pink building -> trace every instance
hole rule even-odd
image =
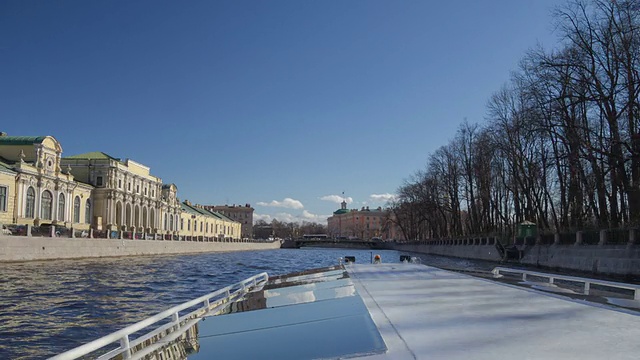
[[[394,234],[393,228],[395,228],[389,218],[390,212],[379,207],[372,210],[367,207],[359,210],[355,209],[351,210],[347,208],[347,204],[344,200],[341,204],[341,208],[333,212],[333,216],[328,218],[328,232],[330,237],[335,238],[354,238],[368,240],[375,238],[380,238],[384,240],[392,239]]]

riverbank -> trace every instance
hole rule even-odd
[[[172,240],[108,239],[74,238],[10,236],[0,236],[0,262],[11,262],[43,260],[90,258],[148,255],[177,254],[260,250],[280,249],[280,242],[247,242],[243,241],[219,242],[177,241]]]
[[[555,271],[575,271],[590,275],[636,278],[640,278],[640,247],[632,245],[567,245],[553,244],[551,245],[523,245],[516,247],[520,253],[520,258],[507,261],[504,265],[515,264],[528,266]],[[503,258],[497,248],[494,239],[458,240],[442,241],[447,243],[435,245],[416,243],[395,244],[391,247],[395,250],[470,259],[502,262]]]

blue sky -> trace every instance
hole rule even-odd
[[[118,158],[130,158],[151,167],[152,174],[178,186],[180,199],[205,204],[253,204],[257,219],[324,221],[337,207],[343,191],[352,208],[382,206],[408,176],[423,168],[429,154],[453,137],[461,121],[484,122],[487,99],[505,83],[527,50],[539,44],[551,49],[558,41],[550,12],[561,0],[413,1],[44,1],[0,1],[0,130],[13,135],[53,135],[61,142],[65,156],[100,150]]]

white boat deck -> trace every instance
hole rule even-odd
[[[364,301],[388,349],[386,353],[364,357],[368,359],[541,359],[640,359],[640,318],[637,313],[504,284],[417,264],[397,264],[352,265],[346,267],[356,289]]]

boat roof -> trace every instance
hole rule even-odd
[[[271,358],[278,359],[318,359],[356,357],[386,352],[386,346],[362,299],[357,293],[347,272],[341,267],[336,267],[272,278],[262,290],[250,293],[241,301],[232,304],[229,314],[205,317],[199,324],[199,352],[188,355],[190,360],[218,358],[231,359]]]
[[[495,281],[418,264],[404,263],[383,264],[349,264],[342,268],[324,269],[274,278],[260,291],[249,294],[244,300],[232,305],[231,314],[207,317],[200,324],[200,348],[198,353],[189,355],[189,359],[207,359],[216,356],[227,359],[239,359],[268,357],[282,359],[333,359],[337,358],[392,359],[546,359],[601,359],[611,356],[611,344],[615,344],[616,359],[636,359],[638,346],[636,340],[640,335],[640,318],[636,311],[584,300],[584,296],[569,296],[571,291],[550,286],[546,291],[539,291],[540,285],[529,286],[531,282]]]
[[[640,318],[636,312],[555,294],[493,281],[422,265],[412,264],[347,265],[348,271],[358,292],[362,297],[388,348],[386,353],[365,358],[374,359],[499,359],[606,359],[612,356],[618,359],[637,359],[640,330]]]

